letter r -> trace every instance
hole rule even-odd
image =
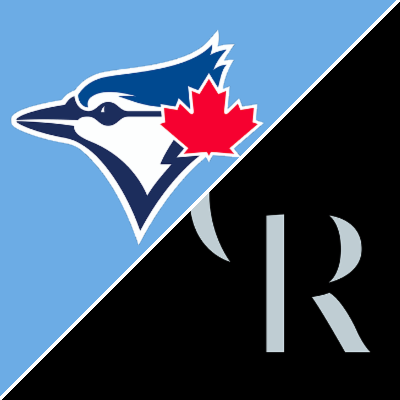
[[[267,352],[284,352],[284,215],[267,216],[267,278],[266,289],[267,313],[266,346]],[[331,293],[313,298],[330,326],[345,352],[369,352],[360,338],[354,325],[346,311],[340,303]],[[349,274],[357,265],[361,256],[361,241],[359,235],[352,225],[340,218],[332,217],[339,231],[341,246],[341,257],[338,269],[332,281],[340,279]]]

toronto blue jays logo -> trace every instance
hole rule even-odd
[[[124,208],[139,243],[159,211],[174,190],[200,162],[213,156],[238,156],[234,148],[262,124],[256,120],[256,105],[243,107],[238,100],[228,109],[229,88],[224,88],[224,82],[232,60],[225,60],[233,45],[218,45],[218,31],[205,45],[193,53],[178,59],[155,65],[105,72],[90,77],[61,100],[34,106],[20,111],[12,117],[12,124],[20,130],[39,137],[76,146],[80,149],[97,165],[114,189]]]

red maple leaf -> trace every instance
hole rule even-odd
[[[208,77],[200,90],[196,91],[190,88],[191,109],[189,109],[179,101],[176,107],[163,106],[164,118],[165,122],[160,124],[166,129],[186,148],[184,154],[194,154],[207,153],[209,160],[212,154],[221,155],[239,156],[233,149],[241,140],[261,124],[255,120],[256,106],[242,107],[239,100],[228,110],[227,105],[227,88],[219,91],[212,79]]]

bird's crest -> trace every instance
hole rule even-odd
[[[122,97],[137,103],[157,107],[162,105],[175,106],[179,99],[189,107],[189,87],[198,91],[209,74],[218,86],[223,86],[225,78],[232,61],[225,59],[233,45],[218,46],[219,36],[217,32],[206,44],[196,51],[184,57],[164,63],[148,66],[115,71],[96,75],[79,85],[77,98],[82,107],[88,107],[90,98],[98,94],[107,92],[120,93]]]

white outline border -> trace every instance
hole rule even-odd
[[[224,172],[207,190],[192,206],[187,209],[185,213],[160,236],[135,262],[79,317],[40,357],[0,396],[0,400],[2,400],[39,362],[78,324],[131,270],[171,231],[212,189],[252,150],[293,108],[327,75],[332,71],[347,54],[385,17],[386,17],[400,1],[396,0],[357,40],[315,81],[263,134]]]

